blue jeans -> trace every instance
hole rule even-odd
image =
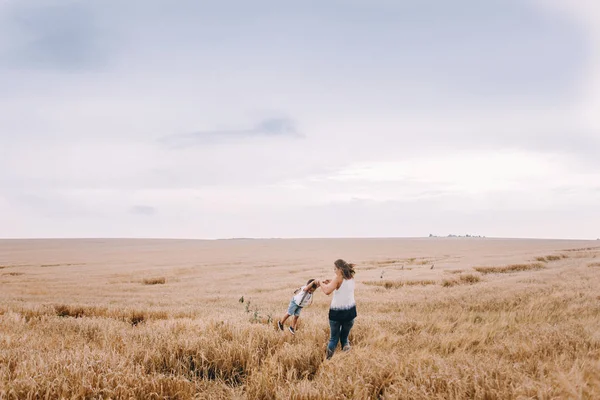
[[[354,323],[354,319],[346,322],[341,322],[330,320],[330,338],[327,350],[327,358],[331,358],[340,340],[342,347],[349,345],[348,337],[351,329]]]

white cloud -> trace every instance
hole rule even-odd
[[[395,162],[383,162],[356,166],[341,172],[329,179],[368,181],[398,181],[407,180],[430,184],[450,185],[455,188],[474,192],[509,189],[514,181],[550,176],[554,173],[553,169],[552,156],[543,154],[521,152],[515,153],[505,151],[495,152],[453,152],[449,154],[435,154],[416,158],[410,158]]]
[[[327,176],[316,177],[296,184],[308,191],[327,187],[336,194],[329,200],[342,201],[362,199],[380,202],[389,201],[416,201],[430,199],[445,199],[459,208],[475,207],[493,209],[499,205],[494,199],[503,199],[503,203],[528,208],[533,206],[548,209],[558,205],[595,204],[600,198],[595,186],[600,180],[600,171],[588,171],[570,155],[517,151],[462,151],[449,154],[434,154],[405,159],[400,161],[387,161],[355,164]]]
[[[484,2],[466,0],[432,9],[420,2],[323,2],[315,4],[262,1],[241,7],[185,1],[177,8],[151,2],[143,7],[109,1],[87,3],[53,0],[54,11],[48,15],[41,3],[0,2],[0,200],[4,236],[146,235],[179,237],[260,236],[380,235],[422,233],[422,219],[457,232],[462,219],[450,217],[480,212],[479,219],[463,218],[484,235],[486,215],[504,212],[505,220],[514,220],[513,235],[541,232],[517,222],[527,213],[562,213],[551,235],[562,236],[561,224],[569,224],[573,236],[578,228],[564,209],[575,207],[600,213],[597,187],[600,145],[596,109],[600,109],[599,58],[583,56],[599,49],[596,2],[539,2],[536,10],[528,9],[523,2]],[[65,52],[55,52],[28,42],[33,34]],[[194,146],[162,146],[158,138],[181,138]],[[14,18],[15,10],[41,23],[30,27]],[[500,222],[491,217],[490,230]],[[545,220],[538,214],[530,223]],[[551,19],[539,17],[543,9]]]
[[[600,90],[600,2],[593,0],[534,0],[535,4],[541,9],[557,14],[564,15],[572,19],[586,35],[589,58],[579,81],[579,92],[581,97],[573,103],[575,115],[582,119],[590,128],[594,130],[594,134],[600,136]]]

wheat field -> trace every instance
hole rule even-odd
[[[279,399],[592,399],[600,397],[600,241],[517,240],[474,238],[406,239],[225,240],[221,241],[167,240],[0,240],[0,399],[112,398],[175,399],[202,398]],[[327,312],[330,298],[317,290],[313,305],[303,310],[296,335],[276,330],[276,321],[285,311],[294,290],[310,278],[331,278],[337,257],[357,264],[356,301],[359,315],[350,336],[352,349],[324,360],[329,331]]]

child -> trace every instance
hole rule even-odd
[[[283,318],[277,323],[280,330],[284,330],[284,323],[289,317],[293,315],[292,323],[289,327],[289,331],[293,334],[295,334],[298,318],[303,307],[309,306],[312,302],[313,293],[320,284],[318,280],[310,279],[307,284],[296,291],[289,304],[287,312]]]

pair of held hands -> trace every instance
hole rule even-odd
[[[315,279],[313,282],[314,288],[322,286],[320,285],[322,284],[326,284],[330,283],[330,279],[322,280]]]

